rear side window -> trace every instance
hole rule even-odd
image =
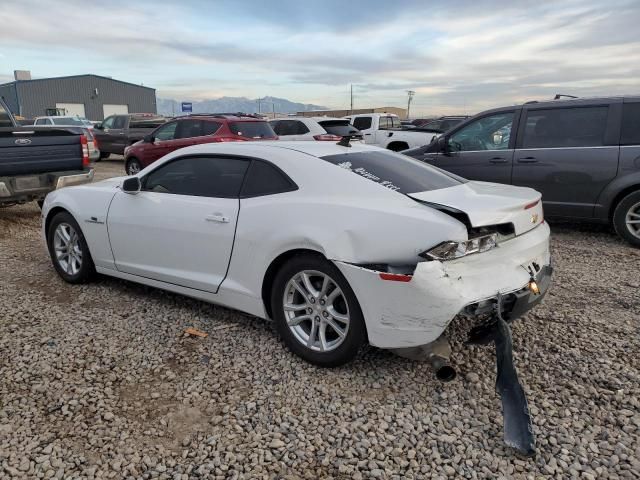
[[[547,148],[603,146],[607,124],[608,106],[560,108],[544,110],[531,110],[527,112],[523,139],[522,148]]]
[[[239,194],[250,161],[245,159],[212,157],[193,157],[179,158],[163,165],[150,173],[143,181],[144,190],[160,193],[221,198],[237,198]]]
[[[272,165],[266,162],[257,160],[252,162],[242,190],[242,197],[250,197],[261,196],[285,192],[295,190],[296,186],[282,172]]]
[[[202,124],[202,135],[212,135],[216,133],[217,131],[221,126],[222,125],[218,122],[208,121],[203,121]]]
[[[391,119],[388,117],[379,117],[379,129],[387,129],[392,127]]]
[[[367,151],[326,156],[322,159],[361,176],[391,190],[406,194],[428,191],[451,187],[464,183],[461,179],[456,178],[442,171],[410,157],[392,152],[382,151]]]
[[[366,130],[371,128],[372,124],[372,117],[356,117],[353,122],[353,125],[356,129],[361,130]]]
[[[638,103],[625,103],[623,107],[622,124],[621,136],[620,143],[623,145],[640,145],[640,102]]]
[[[167,122],[164,117],[143,116],[135,116],[130,118],[129,128],[135,128],[154,129]]]
[[[197,137],[201,135],[201,120],[183,120],[177,122],[177,126],[176,131],[174,138],[179,139]]]
[[[342,136],[358,134],[360,133],[357,129],[346,120],[329,120],[318,122],[326,131],[329,134]]]
[[[233,134],[243,137],[256,139],[273,137],[277,136],[268,122],[261,122],[247,121],[245,122],[229,122],[229,128]]]

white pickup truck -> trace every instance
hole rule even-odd
[[[372,113],[368,114],[360,114],[343,117],[349,119],[350,123],[363,134],[365,143],[379,146],[394,151],[400,151],[430,144],[433,139],[437,134],[433,132],[426,132],[407,130],[403,130],[398,116],[394,114],[384,113]]]

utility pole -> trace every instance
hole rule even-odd
[[[414,94],[415,96],[415,91],[409,90],[407,92],[408,96],[407,113],[407,121],[410,117],[410,107]]]
[[[351,84],[350,89],[350,115],[354,114],[353,113],[353,84]]]
[[[261,113],[261,99],[259,96],[257,100],[258,106],[258,113]]]

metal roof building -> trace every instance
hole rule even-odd
[[[79,75],[51,78],[31,79],[28,71],[15,71],[15,81],[0,85],[0,96],[14,114],[27,118],[49,115],[80,115],[92,120],[101,120],[110,115],[121,113],[156,113],[156,100],[155,89],[93,74]]]

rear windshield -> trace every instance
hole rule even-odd
[[[405,194],[436,190],[455,186],[465,182],[463,178],[453,176],[441,170],[404,155],[383,151],[369,151],[340,154],[320,157],[324,160],[351,171],[359,175],[394,191]]]
[[[348,120],[327,120],[318,122],[326,131],[329,134],[337,135],[341,136],[352,135],[356,135],[360,134],[360,131],[350,124]]]
[[[276,137],[276,135],[269,123],[259,121],[255,122],[251,121],[246,121],[244,122],[230,122],[229,127],[232,133],[243,137],[256,139],[263,138]]]

